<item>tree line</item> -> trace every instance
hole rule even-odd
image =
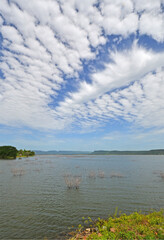
[[[25,157],[34,156],[35,154],[35,152],[30,150],[27,150],[23,149],[25,150],[19,149],[21,150],[17,150],[16,147],[10,146],[0,146],[0,159],[16,159],[16,157]]]

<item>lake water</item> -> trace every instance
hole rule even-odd
[[[68,228],[75,229],[79,224],[83,222],[82,217],[96,219],[99,217],[107,218],[111,213],[113,215],[117,206],[119,211],[130,213],[136,210],[141,210],[148,213],[151,209],[158,210],[164,207],[164,180],[160,176],[160,172],[164,172],[164,156],[91,156],[87,155],[71,156],[55,156],[57,155],[46,156],[40,155],[28,159],[6,160],[0,160],[0,239],[44,239],[45,236],[49,239],[66,239],[65,235],[72,230]],[[73,175],[81,181],[78,189],[74,188],[68,189],[66,185],[64,175],[67,179],[71,179]],[[21,172],[22,176],[14,176]]]

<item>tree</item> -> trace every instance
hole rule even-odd
[[[0,159],[16,159],[17,153],[18,152],[16,148],[12,146],[0,146]]]

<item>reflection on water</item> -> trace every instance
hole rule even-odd
[[[49,156],[37,156],[32,158],[17,160],[0,160],[0,235],[1,239],[42,239],[46,237],[49,239],[63,239],[63,236],[70,231],[69,227],[77,227],[82,221],[82,217],[89,217],[96,219],[99,217],[108,217],[109,214],[113,214],[117,206],[121,212],[129,213],[137,210],[141,210],[146,213],[152,209],[158,210],[164,206],[164,156],[92,156],[86,155],[82,156],[58,156],[53,155]]]

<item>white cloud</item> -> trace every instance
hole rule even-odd
[[[2,0],[1,2],[0,9],[1,14],[3,15],[7,24],[13,24],[23,36],[24,38],[32,36],[34,36],[35,20],[35,18],[27,13],[26,11],[21,11],[16,5],[12,3],[8,4],[6,0]]]
[[[140,19],[140,32],[141,34],[145,34],[149,35],[159,42],[163,42],[164,40],[164,15],[163,13],[157,14],[147,13],[143,13]]]
[[[163,86],[162,69],[154,75],[148,73],[154,71],[163,66],[164,58],[164,52],[156,53],[139,47],[136,42],[130,50],[108,52],[112,61],[106,64],[103,71],[92,73],[90,84],[79,79],[79,71],[83,71],[83,60],[87,61],[96,59],[99,47],[108,41],[107,35],[113,34],[120,35],[120,41],[139,30],[140,34],[146,34],[160,42],[164,42],[163,14],[160,7],[160,1],[122,1],[103,0],[97,8],[97,0],[77,0],[63,1],[41,0],[35,1],[23,0],[11,0],[9,4],[7,0],[1,0],[0,13],[5,21],[0,17],[1,32],[3,37],[1,63],[0,69],[3,73],[4,79],[0,79],[0,111],[4,113],[0,120],[1,124],[29,126],[35,128],[63,129],[69,125],[74,124],[88,128],[104,124],[111,119],[116,119],[120,117],[146,127],[153,123],[154,126],[162,126],[163,114],[160,105],[164,102],[158,85]],[[70,90],[60,92],[65,85],[72,85],[76,82],[79,87],[74,93]],[[136,83],[127,88],[130,83],[139,81],[143,79],[141,83]],[[154,112],[152,121],[150,114],[150,109]],[[120,91],[116,90],[122,87],[127,89]],[[141,14],[140,21],[137,11]],[[91,51],[95,47],[97,51]],[[59,101],[60,97],[65,100]],[[55,101],[52,103],[52,96]],[[64,96],[60,96],[66,91]]]
[[[146,138],[146,139],[150,138],[148,139],[153,139],[158,137],[159,135],[163,135],[164,133],[164,129],[162,128],[158,130],[151,130],[147,132],[143,132],[139,133],[141,132],[135,134],[134,137],[134,139],[140,139],[138,140],[142,139]]]
[[[66,101],[61,104],[66,106],[75,103],[83,103],[89,100],[96,98],[109,91],[128,85],[130,82],[138,80],[143,76],[149,72],[154,70],[158,67],[163,66],[164,57],[164,53],[156,53],[151,51],[147,51],[147,50],[134,44],[133,48],[131,50],[127,50],[122,52],[114,52],[111,54],[112,62],[106,65],[104,71],[92,74],[92,85],[85,82],[81,82],[79,91],[71,94],[71,97],[66,99]]]
[[[133,12],[133,2],[129,0],[124,2],[119,0],[115,1],[103,1],[101,4],[101,11],[103,15],[103,20],[102,25],[107,35],[108,34],[120,34],[126,37],[130,34],[136,32],[138,28],[138,16],[137,14]]]
[[[156,1],[152,0],[135,0],[134,2],[136,11],[142,12],[143,11],[159,11],[161,6],[161,0],[154,0]]]
[[[20,44],[24,41],[23,40],[21,36],[15,28],[10,26],[2,26],[1,31],[2,34],[4,39],[9,39],[7,40],[17,43],[15,44]]]
[[[104,21],[103,26],[107,34],[120,34],[124,36],[125,37],[127,37],[129,34],[134,33],[137,31],[138,27],[138,18],[137,14],[133,13],[131,13],[122,20],[114,16],[113,18],[109,16],[109,17],[104,19]]]
[[[164,102],[162,91],[164,82],[163,78],[164,74],[163,70],[159,70],[156,74],[148,73],[156,70],[161,66],[163,66],[164,58],[164,53],[155,53],[136,46],[135,44],[131,51],[129,51],[118,53],[113,53],[113,63],[106,65],[106,69],[102,72],[93,74],[92,77],[93,82],[90,84],[83,82],[79,91],[70,95],[70,97],[65,99],[56,110],[62,115],[73,116],[75,122],[78,117],[78,122],[80,122],[84,128],[86,122],[93,126],[98,126],[99,123],[121,118],[144,127],[159,126],[163,126],[164,118],[163,106]],[[115,89],[119,89],[121,87],[126,87],[125,90],[115,91]],[[135,82],[132,86],[128,87],[131,82]],[[109,91],[113,91],[109,95]]]
[[[141,1],[143,0],[139,0],[135,1],[135,10],[139,12],[140,12],[141,16],[140,15],[139,28],[140,34],[145,34],[152,37],[153,38],[157,41],[159,42],[163,42],[164,40],[164,14],[161,8],[161,4],[162,2],[161,0],[157,0],[155,1],[151,0],[147,1],[148,0]]]

